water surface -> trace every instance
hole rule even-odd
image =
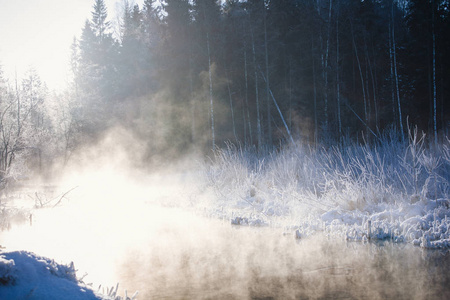
[[[255,228],[233,225],[228,221],[205,218],[181,209],[148,204],[133,206],[128,204],[115,206],[113,201],[79,208],[70,205],[48,210],[40,210],[35,213],[32,226],[25,224],[0,233],[1,244],[9,250],[28,250],[64,263],[74,262],[80,276],[87,272],[84,282],[92,283],[94,288],[120,284],[119,292],[126,288],[131,294],[138,290],[140,299],[450,299],[450,254],[439,251],[428,251],[406,244],[364,244],[328,238],[320,233],[297,241],[292,233],[279,228]]]

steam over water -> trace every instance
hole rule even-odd
[[[296,240],[291,232],[286,233],[282,228],[232,226],[229,220],[210,219],[202,216],[195,210],[175,204],[189,203],[189,182],[181,182],[170,178],[160,178],[151,184],[139,185],[127,182],[121,177],[114,177],[105,173],[83,178],[84,182],[59,207],[38,210],[34,213],[33,226],[26,225],[1,233],[2,244],[9,250],[29,250],[64,263],[74,262],[80,277],[86,272],[85,283],[92,283],[95,290],[100,284],[110,287],[120,282],[120,290],[126,289],[130,292],[139,291],[138,299],[450,299],[450,258],[448,253],[427,251],[408,245],[395,245],[388,243],[384,245],[352,243],[328,238],[319,233],[312,237]]]
[[[280,230],[265,228],[233,228],[227,223],[223,224],[209,220],[201,220],[193,218],[192,222],[180,223],[160,227],[154,231],[148,246],[138,249],[121,262],[119,273],[125,286],[135,289],[139,289],[142,299],[447,299],[450,295],[449,256],[438,253],[426,253],[417,248],[388,244],[381,246],[331,241],[320,235],[315,237],[296,242],[292,236],[283,236]]]

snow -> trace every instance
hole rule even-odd
[[[445,146],[441,149],[424,151],[420,157],[410,155],[415,151],[414,146],[387,140],[377,147],[351,145],[343,148],[315,149],[299,146],[283,149],[275,153],[260,155],[250,152],[238,151],[232,147],[217,152],[214,163],[205,168],[206,187],[213,196],[203,210],[208,216],[231,220],[232,225],[247,225],[283,227],[294,235],[309,236],[323,231],[332,238],[342,238],[348,241],[367,242],[371,240],[389,240],[396,243],[408,243],[425,248],[436,249],[449,249],[450,228],[449,173],[450,168],[449,153],[450,147]],[[427,157],[440,157],[441,164],[431,172],[427,164]]]
[[[113,254],[119,257],[128,251],[131,246],[145,243],[149,239],[157,239],[161,233],[171,234],[162,226],[151,224],[151,220],[178,224],[179,228],[185,227],[183,213],[188,211],[217,220],[222,220],[233,226],[281,228],[284,234],[299,241],[323,233],[327,238],[363,243],[378,241],[389,241],[393,243],[406,243],[428,249],[450,249],[449,161],[444,159],[438,169],[426,171],[425,162],[412,173],[408,160],[409,147],[386,143],[378,148],[357,147],[316,150],[301,148],[289,149],[259,157],[250,153],[231,149],[218,153],[212,163],[202,164],[199,169],[189,169],[177,174],[169,172],[131,185],[124,176],[115,178],[102,173],[82,174],[86,181],[69,187],[80,186],[73,200],[64,199],[55,210],[28,208],[19,210],[17,205],[5,206],[1,212],[2,222],[10,215],[28,222],[28,215],[33,214],[33,225],[21,232],[20,228],[11,230],[21,238],[28,251],[33,242],[54,246],[50,251],[46,248],[35,248],[36,252],[67,263],[70,257],[60,255],[63,251],[74,256],[82,249],[84,258],[92,251],[96,251],[95,256]],[[31,295],[36,299],[82,299],[119,299],[116,288],[106,289],[106,296],[96,292],[76,276],[74,265],[59,264],[29,251],[0,252],[0,299],[21,299]],[[114,272],[111,266],[87,259],[83,268],[96,266],[104,271],[103,275]],[[177,207],[181,212],[169,218],[157,207]],[[64,248],[71,243],[82,243],[87,242],[89,247],[70,251]],[[54,230],[55,224],[61,224],[65,237],[60,237]],[[32,236],[29,248],[24,241],[26,236]],[[0,223],[3,228],[9,228],[9,224]],[[42,232],[33,231],[39,225]]]
[[[58,264],[54,261],[47,258],[41,257],[33,253],[24,251],[9,252],[1,253],[0,258],[0,299],[61,299],[81,300],[108,299],[97,294],[89,287],[78,281],[76,277],[76,273],[73,264],[67,266]]]
[[[324,211],[320,209],[311,209],[309,204],[293,201],[283,203],[271,200],[260,200],[256,205],[254,200],[232,202],[230,198],[226,197],[220,201],[220,211],[211,207],[207,214],[224,219],[230,219],[232,225],[267,226],[284,227],[292,231],[294,235],[308,236],[324,231],[328,236],[336,238],[343,238],[349,241],[366,242],[370,240],[390,240],[397,243],[407,242],[424,248],[441,249],[450,249],[450,211],[446,205],[431,201],[427,202],[422,201],[414,203],[383,203],[371,205],[362,210],[357,209],[351,210],[340,207]]]
[[[124,298],[118,295],[118,284],[114,287],[107,289],[105,295],[94,290],[90,285],[86,285],[78,276],[73,262],[67,265],[57,263],[52,259],[39,256],[31,252],[25,251],[13,251],[0,253],[0,299],[4,300],[11,299],[26,299],[89,300],[119,300],[123,299],[130,300],[136,299],[138,294],[137,292],[129,298],[126,293]]]

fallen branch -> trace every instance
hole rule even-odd
[[[281,118],[288,135],[293,146],[295,143],[288,126],[279,107],[277,102],[273,94],[271,89],[270,88],[268,89],[275,105]],[[267,81],[263,73],[259,67],[262,77],[266,83],[267,85]]]
[[[75,189],[79,187],[77,186],[73,188],[64,193],[56,203],[53,207],[56,207],[62,200],[63,199],[64,199],[66,195]]]

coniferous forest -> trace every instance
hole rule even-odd
[[[181,152],[209,151],[230,143],[257,149],[276,147],[292,142],[319,145],[337,144],[344,141],[375,142],[386,132],[396,132],[400,140],[407,139],[408,128],[413,125],[426,132],[430,142],[438,143],[448,137],[449,121],[448,100],[450,93],[450,4],[448,0],[276,0],[219,1],[211,0],[167,0],[163,2],[147,0],[140,6],[124,1],[122,15],[111,16],[103,0],[95,0],[80,35],[72,40],[70,64],[74,78],[65,92],[51,93],[33,69],[22,81],[1,78],[1,169],[5,177],[20,156],[36,157],[33,168],[57,157],[66,163],[77,148],[92,143],[111,129],[121,126],[145,143],[147,161],[152,160],[157,153],[175,157]],[[114,27],[110,19],[120,20]]]

